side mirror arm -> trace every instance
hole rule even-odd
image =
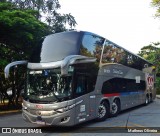
[[[5,78],[8,78],[9,76],[9,72],[11,67],[18,65],[27,65],[28,61],[24,60],[20,61],[15,61],[11,63],[10,63],[6,66],[4,70],[5,76]]]

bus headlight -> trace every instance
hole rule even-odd
[[[74,106],[75,108],[75,104],[74,104],[61,108],[55,110],[56,112],[61,113],[65,112],[73,108]]]
[[[28,107],[23,103],[22,104],[22,108],[25,110],[27,110]],[[30,106],[30,105],[29,104],[29,106]]]
[[[59,113],[61,113],[65,112],[69,110],[69,107],[67,105],[66,107],[57,109],[55,111]]]

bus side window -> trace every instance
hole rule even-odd
[[[76,95],[82,95],[86,93],[87,93],[87,89],[86,78],[85,76],[80,75],[78,76],[77,77],[77,82],[75,90],[76,89],[75,91]]]
[[[108,81],[107,81],[103,83],[102,90],[102,94],[108,93],[112,93],[113,92],[113,88],[112,84]]]

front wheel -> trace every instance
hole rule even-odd
[[[98,110],[98,114],[97,121],[103,121],[108,118],[109,112],[109,104],[105,101],[104,101],[99,105]]]

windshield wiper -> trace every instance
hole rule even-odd
[[[29,94],[34,95],[40,95],[41,94],[45,96],[49,94],[50,93],[52,92],[48,90],[38,90],[36,91],[35,91]]]
[[[41,90],[34,92],[30,93],[30,95],[38,96],[42,96],[40,95],[45,96],[49,94],[52,93],[54,97],[55,97],[57,101],[60,101],[60,98],[57,97],[54,92],[52,92],[48,90]],[[44,100],[39,100],[42,101]]]

